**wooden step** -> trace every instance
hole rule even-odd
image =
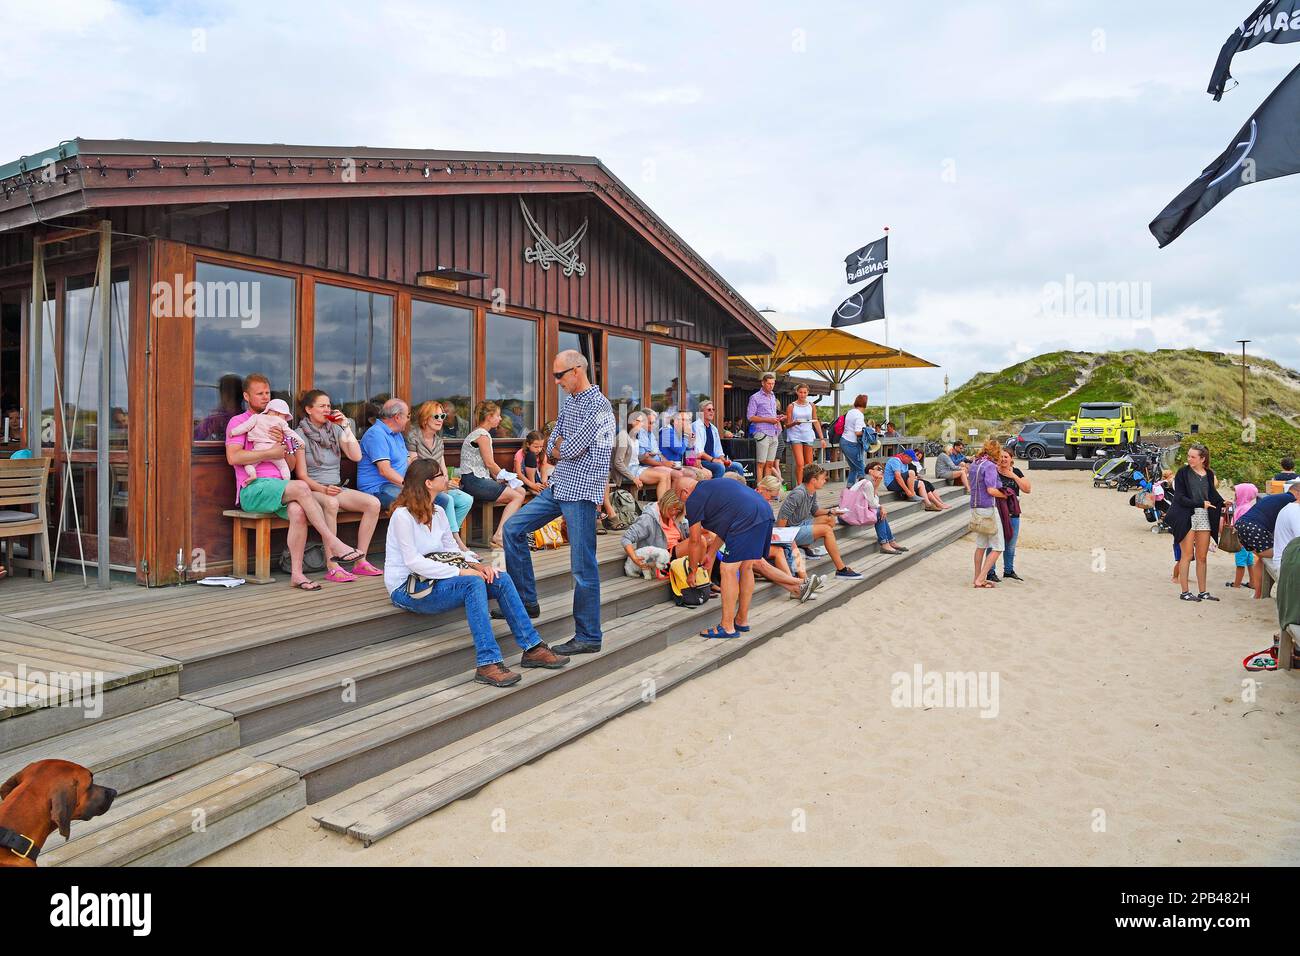
[[[214,758],[117,798],[107,814],[89,821],[72,823],[72,839],[65,843],[57,832],[51,836],[41,857],[41,866],[185,866],[202,859],[305,807],[305,787],[296,773],[236,752]]]
[[[600,654],[576,656],[560,671],[528,670],[520,684],[504,690],[475,683],[469,670],[279,735],[244,749],[253,756],[296,770],[307,780],[308,801],[313,803],[366,779],[453,742],[551,698],[598,679],[698,632],[717,616],[716,602],[694,609],[677,608],[662,601],[620,617],[605,628],[605,646]],[[917,550],[903,557],[865,556],[875,542],[857,541],[855,546],[864,552],[864,580],[872,560],[871,574],[883,579],[904,568],[923,552],[924,533],[917,529]],[[936,525],[929,532],[944,540],[965,527],[965,515],[949,512],[908,516],[922,525]],[[754,607],[773,601],[791,607],[784,590],[766,585],[755,589]],[[831,587],[817,597],[828,604],[835,591],[863,583],[834,579]]]
[[[864,579],[822,592],[818,601],[798,604],[769,601],[751,612],[751,633],[735,640],[709,640],[692,636],[591,683],[582,695],[558,705],[552,700],[520,714],[504,733],[468,747],[455,743],[400,768],[401,779],[370,791],[360,786],[335,805],[326,805],[314,816],[324,828],[353,836],[367,845],[462,797],[475,792],[498,777],[570,741],[618,715],[646,703],[648,687],[656,697],[688,679],[714,669],[886,580],[914,560],[962,537],[968,516],[948,513],[912,538],[913,551],[903,559],[878,554],[863,565]]]
[[[0,618],[0,753],[83,727],[88,711],[98,714],[96,720],[116,717],[175,698],[179,689],[179,662],[19,619]],[[70,689],[85,696],[78,700],[58,700],[59,691]]]
[[[239,721],[241,742],[247,746],[291,729],[415,687],[474,669],[474,648],[462,612],[435,616],[426,631],[186,694],[184,698],[227,711]],[[643,608],[667,602],[667,587],[621,576],[601,586],[602,619],[612,621]],[[535,625],[545,641],[558,642],[573,636],[572,602],[569,594],[541,599],[542,615]],[[874,531],[853,528],[853,534],[845,537],[846,556],[852,557],[855,547],[875,552]],[[504,652],[517,654],[506,623],[497,621],[493,629]],[[901,532],[925,515],[915,508],[896,521]]]
[[[187,701],[175,700],[115,718],[90,722],[75,730],[0,754],[0,781],[37,760],[57,758],[79,763],[94,772],[95,782],[125,793],[239,746],[238,726],[229,713]]]

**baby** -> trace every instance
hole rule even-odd
[[[233,435],[247,435],[248,446],[250,450],[259,451],[273,447],[276,443],[271,436],[271,430],[277,427],[281,429],[290,454],[295,453],[299,444],[298,437],[289,429],[290,411],[288,405],[281,399],[271,399],[263,413],[251,415],[246,421],[231,429]],[[273,461],[278,470],[281,478],[287,480],[292,477],[287,463],[284,459],[278,459]],[[245,472],[250,480],[257,477],[255,464],[244,465]]]

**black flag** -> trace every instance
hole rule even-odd
[[[1238,52],[1250,49],[1262,43],[1286,43],[1300,41],[1300,0],[1264,0],[1246,20],[1235,30],[1222,47],[1207,90],[1216,101],[1220,100],[1227,81],[1230,77],[1229,69],[1234,55]]]
[[[1300,67],[1296,67],[1279,85],[1255,112],[1224,152],[1206,168],[1198,178],[1186,188],[1158,214],[1149,227],[1161,247],[1166,246],[1240,185],[1277,178],[1300,172]]]
[[[845,299],[836,309],[832,319],[832,327],[836,328],[884,318],[884,281],[883,276]]]
[[[851,285],[857,282],[888,271],[888,252],[887,247],[888,235],[857,250],[845,257],[846,276],[847,282]]]

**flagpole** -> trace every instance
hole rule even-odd
[[[885,374],[885,411],[884,422],[890,421],[891,408],[890,399],[890,370],[886,367]],[[889,329],[888,312],[886,309],[885,322],[885,345],[888,350],[889,344]],[[889,237],[889,227],[885,226],[884,231],[887,240]],[[883,274],[881,278],[883,281]]]

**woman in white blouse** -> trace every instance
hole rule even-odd
[[[448,488],[447,476],[436,460],[418,459],[410,463],[387,527],[384,580],[394,606],[417,613],[437,614],[463,605],[474,642],[477,667],[475,681],[502,688],[518,683],[522,677],[505,666],[502,652],[493,634],[488,598],[495,598],[523,655],[519,666],[560,669],[570,658],[555,654],[540,638],[519,598],[509,575],[479,561],[477,554],[459,549],[445,514],[433,501]]]

